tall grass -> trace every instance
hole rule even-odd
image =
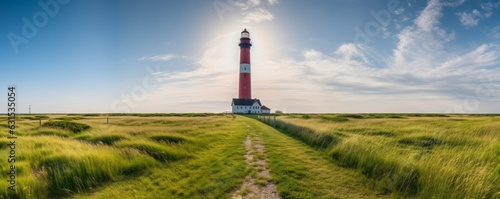
[[[121,133],[126,136],[126,139],[114,142],[109,147],[124,150],[132,150],[144,155],[156,159],[158,163],[156,167],[150,168],[148,174],[126,179],[102,187],[89,195],[80,194],[75,198],[128,198],[135,196],[147,198],[228,198],[230,192],[239,187],[247,174],[244,155],[246,150],[243,144],[247,133],[240,131],[246,127],[246,123],[237,118],[216,116],[208,117],[121,117],[112,119],[113,127],[109,132],[101,133],[95,128],[89,132],[75,136],[74,139],[90,140],[102,134],[117,134]],[[165,121],[165,124],[155,125],[158,121]],[[121,125],[131,122],[135,125]],[[135,132],[131,134],[127,132]]]
[[[95,136],[86,135],[75,137],[75,139],[80,140],[87,141],[94,144],[100,144],[111,145],[114,143],[119,141],[128,139],[127,136],[114,133],[116,134],[110,134]]]
[[[403,162],[389,154],[379,153],[377,148],[385,147],[379,143],[369,143],[361,141],[359,137],[358,138],[348,139],[332,149],[329,153],[333,159],[343,166],[354,168],[358,170],[367,177],[377,180],[379,188],[387,192],[397,191],[405,195],[415,195],[418,191],[418,181],[420,176],[420,172],[416,165]]]
[[[83,143],[75,140],[70,140],[58,137],[50,136],[40,136],[38,137],[21,137],[16,141],[23,144],[18,145],[19,157],[16,161],[17,173],[18,178],[17,185],[17,191],[14,195],[11,191],[4,190],[0,192],[0,197],[9,198],[52,198],[67,197],[77,193],[86,192],[91,190],[99,185],[116,180],[121,175],[139,174],[157,163],[151,157],[141,154],[138,150],[120,149]],[[1,165],[2,172],[6,171],[8,165]],[[7,187],[6,182],[1,181],[0,186]]]
[[[339,117],[328,115],[324,116],[318,115],[303,117],[295,117],[283,116],[274,121],[264,121],[314,147],[325,146],[333,161],[343,166],[353,168],[373,180],[380,189],[386,192],[394,192],[409,196],[415,196],[423,198],[491,198],[500,197],[500,131],[500,120],[491,117],[473,118],[433,114],[429,115],[412,114],[398,115],[391,114],[379,119],[369,115],[361,117],[357,116],[347,122],[325,121],[324,117]],[[336,137],[328,144],[330,136]],[[404,116],[406,120],[400,120]]]
[[[149,138],[155,141],[156,141],[168,144],[180,144],[186,142],[188,139],[182,136],[171,135],[165,134],[155,134],[157,135],[153,135],[149,136]]]
[[[167,162],[179,160],[183,158],[189,157],[189,155],[181,152],[177,150],[174,148],[155,143],[153,143],[145,141],[122,141],[120,142],[115,144],[115,146],[120,147],[133,148],[143,152],[149,155],[157,160],[164,162]]]
[[[50,121],[48,122],[47,122],[42,125],[43,127],[59,129],[66,130],[70,131],[74,133],[79,133],[87,130],[90,129],[90,126],[86,124],[79,123],[67,121]]]
[[[245,149],[242,144],[246,135],[239,130],[244,129],[244,123],[229,115],[199,114],[137,114],[143,117],[126,115],[120,116],[92,115],[73,115],[69,118],[62,115],[49,115],[46,119],[51,119],[40,127],[38,121],[27,119],[17,121],[18,151],[16,162],[17,172],[17,192],[7,191],[7,181],[0,180],[0,198],[69,198],[76,197],[105,198],[110,196],[127,198],[133,195],[141,195],[147,198],[226,198],[228,193],[239,186],[246,174],[244,158]],[[8,154],[8,139],[0,137],[0,154]],[[3,162],[0,166],[0,172],[7,173],[10,165]],[[102,197],[96,196],[101,190],[106,190]],[[7,117],[0,116],[1,121]],[[0,127],[4,130],[5,124]]]
[[[288,123],[284,122],[280,120],[273,121],[273,124],[276,128],[287,134],[296,138],[312,146],[320,148],[329,148],[339,142],[339,138],[337,136],[329,134],[319,133],[309,128]]]

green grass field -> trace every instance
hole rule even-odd
[[[354,169],[372,181],[377,188],[385,193],[398,193],[405,197],[432,198],[500,198],[500,116],[471,115],[419,115],[413,114],[395,115],[356,114],[334,115],[310,115],[298,114],[277,117],[277,120],[266,118],[262,120],[279,129],[283,132],[329,155],[333,162],[344,167]]]
[[[16,118],[17,125],[16,192],[8,190],[7,174],[10,170],[7,158],[9,152],[7,134],[7,117],[0,117],[0,130],[6,133],[0,140],[0,155],[4,156],[0,169],[5,180],[0,180],[0,198],[238,198],[260,198],[252,195],[256,190],[274,190],[283,198],[500,198],[500,116],[430,115],[363,114],[335,115],[331,114],[317,115],[292,114],[279,116],[274,120],[257,120],[255,116],[250,117],[216,114],[116,114],[107,116],[97,114],[22,116]],[[250,140],[255,144],[250,152],[245,143]],[[242,186],[252,181],[253,186]],[[255,158],[251,161],[247,160],[249,155]],[[270,176],[260,175],[267,172]]]

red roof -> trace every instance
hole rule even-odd
[[[261,108],[263,110],[271,110],[271,109],[263,105]]]

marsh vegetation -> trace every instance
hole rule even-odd
[[[71,114],[58,115],[19,116],[17,122],[16,192],[7,190],[8,182],[4,180],[0,181],[0,198],[126,198],[132,196],[139,198],[229,198],[235,193],[251,196],[252,190],[240,189],[250,177],[259,191],[271,186],[284,198],[500,198],[500,116],[491,115],[359,114],[286,114],[277,116],[275,120],[263,120],[267,125],[251,117],[216,114],[136,114],[129,115]],[[250,137],[266,150],[250,153],[256,160],[265,161],[265,167],[249,162],[244,158],[250,154],[244,143]],[[8,141],[4,136],[0,141],[0,154],[8,155]],[[0,164],[0,172],[8,173],[10,164]],[[0,117],[0,123],[7,123],[6,117]],[[7,125],[0,125],[0,130],[7,131]],[[268,173],[261,178],[260,172]]]

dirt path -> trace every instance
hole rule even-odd
[[[260,138],[254,134],[249,134],[244,143],[246,150],[245,160],[248,168],[250,169],[250,174],[246,177],[244,182],[242,186],[236,191],[232,195],[231,199],[249,199],[253,198],[272,199],[280,199],[274,183],[270,181],[271,177],[270,171],[267,166],[266,159],[265,151],[264,147]]]

